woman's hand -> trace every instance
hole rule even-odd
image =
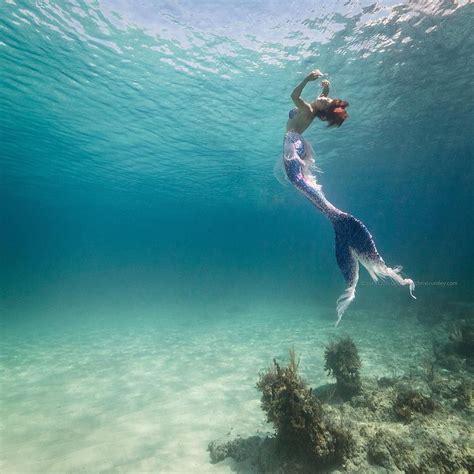
[[[329,89],[330,83],[328,80],[323,80],[321,83],[322,87],[322,91],[320,95],[320,97],[328,97],[329,93]]]
[[[316,80],[323,75],[319,69],[315,69],[317,70],[313,70],[306,78],[307,81],[312,81]]]

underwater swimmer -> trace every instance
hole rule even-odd
[[[314,162],[312,147],[301,135],[311,124],[316,117],[328,123],[328,127],[340,127],[348,116],[346,109],[350,104],[343,100],[329,97],[330,82],[326,80],[322,80],[322,91],[318,97],[311,102],[307,102],[301,98],[302,91],[308,82],[315,81],[323,74],[316,68],[292,91],[291,98],[296,107],[289,112],[283,149],[283,162],[286,175],[289,181],[329,219],[333,226],[335,233],[336,260],[346,282],[347,288],[337,301],[337,326],[347,308],[354,299],[359,275],[359,262],[364,266],[374,281],[380,278],[388,277],[401,285],[408,285],[412,298],[415,286],[413,281],[400,275],[401,267],[392,268],[387,266],[377,250],[373,238],[363,223],[351,215],[337,208],[327,200],[311,169]]]

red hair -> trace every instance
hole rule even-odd
[[[344,121],[348,118],[348,114],[345,109],[349,104],[348,102],[340,99],[333,99],[331,103],[326,110],[318,110],[315,115],[322,120],[328,122],[328,127],[337,126],[337,127],[341,126]]]

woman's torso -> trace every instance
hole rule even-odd
[[[310,125],[314,119],[314,114],[308,115],[306,114],[299,109],[295,108],[289,111],[289,118],[287,122],[286,129],[287,132],[294,132],[302,134]]]

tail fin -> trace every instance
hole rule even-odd
[[[355,297],[356,287],[359,276],[359,262],[364,266],[374,281],[377,281],[379,277],[383,279],[388,277],[401,285],[409,285],[410,295],[414,298],[413,292],[415,288],[414,282],[410,279],[405,279],[400,276],[401,267],[391,268],[387,266],[377,250],[373,239],[370,233],[362,222],[349,214],[345,213],[340,213],[331,220],[335,230],[336,246],[336,257],[338,265],[345,279],[347,286],[346,291],[337,299],[337,318],[336,327],[339,323],[344,313]]]

